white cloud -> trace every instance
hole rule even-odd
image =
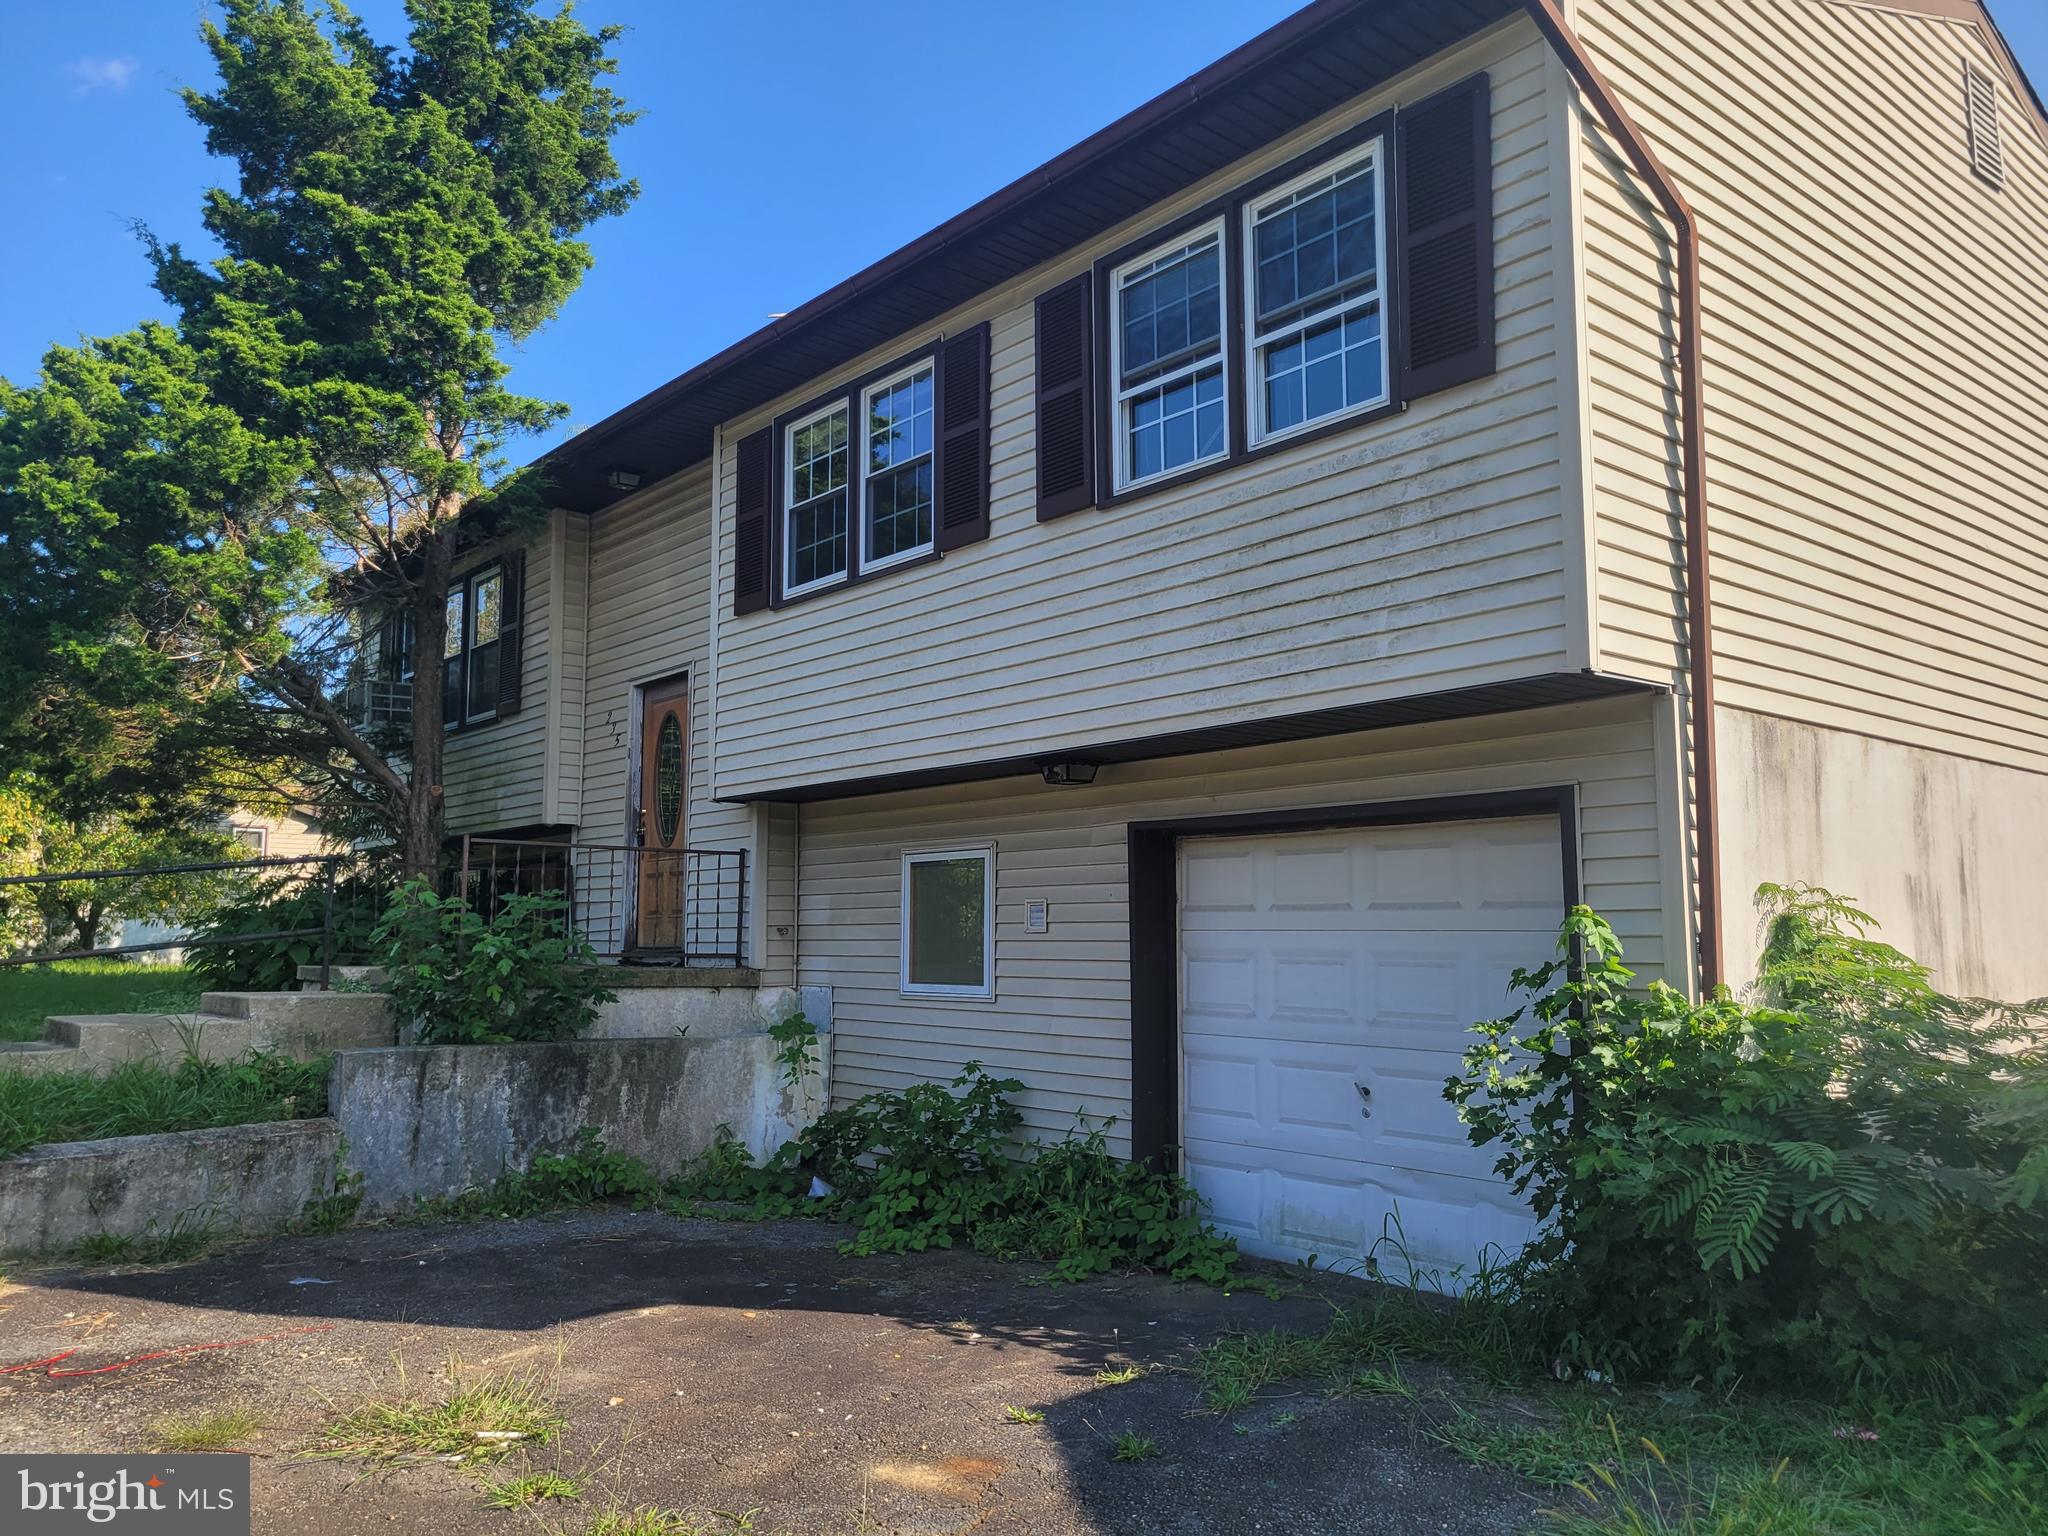
[[[81,95],[104,91],[117,93],[127,90],[139,72],[139,62],[132,56],[123,55],[118,57],[85,56],[66,65],[66,72],[73,80],[73,94]]]

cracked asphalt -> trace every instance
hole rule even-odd
[[[840,1229],[815,1221],[751,1225],[612,1211],[472,1225],[375,1228],[249,1245],[176,1268],[17,1268],[0,1288],[0,1369],[74,1351],[56,1365],[0,1371],[0,1450],[146,1451],[158,1417],[237,1405],[253,1408],[263,1426],[250,1436],[255,1531],[299,1534],[581,1532],[602,1508],[653,1505],[693,1515],[753,1511],[753,1531],[801,1536],[1026,1536],[1234,1536],[1238,1533],[1503,1533],[1539,1527],[1542,1495],[1506,1473],[1467,1465],[1430,1439],[1399,1400],[1328,1397],[1313,1385],[1277,1389],[1230,1417],[1208,1412],[1185,1365],[1195,1348],[1235,1330],[1320,1324],[1329,1296],[1232,1294],[1131,1275],[1071,1288],[1030,1284],[1038,1270],[953,1251],[887,1259],[842,1257]],[[558,1447],[520,1451],[498,1470],[559,1469],[583,1484],[584,1498],[517,1512],[486,1507],[464,1468],[431,1462],[384,1473],[299,1455],[335,1410],[400,1389],[441,1390],[453,1360],[464,1380],[486,1371],[541,1370],[570,1422]],[[1117,1462],[1111,1444],[1125,1430],[1156,1440],[1156,1457]],[[1131,1363],[1146,1368],[1137,1381],[1104,1386],[1096,1372]],[[1010,1405],[1043,1412],[1040,1423],[1008,1422]]]

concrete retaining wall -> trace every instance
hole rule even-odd
[[[419,1197],[450,1197],[527,1166],[536,1150],[565,1150],[585,1126],[597,1131],[609,1149],[639,1159],[660,1175],[672,1174],[711,1144],[724,1124],[759,1157],[771,1152],[813,1119],[823,1103],[823,1079],[792,1095],[772,1058],[775,1042],[760,1033],[704,1039],[688,1037],[578,1040],[545,1044],[389,1048],[338,1053],[330,1082],[330,1109],[346,1136],[348,1166],[362,1174],[366,1214],[398,1211]]]
[[[333,1190],[342,1132],[334,1119],[315,1119],[41,1146],[0,1162],[0,1252],[30,1253],[62,1250],[100,1234],[137,1238],[200,1227],[215,1233],[252,1234],[280,1229],[300,1217],[307,1204]]]
[[[704,1040],[760,1033],[770,1024],[800,1010],[820,1032],[831,1028],[831,990],[827,987],[759,987],[752,974],[699,970],[685,973],[617,967],[606,977],[617,997],[603,1006],[586,1039],[677,1037]],[[725,974],[735,978],[728,984],[721,979]]]

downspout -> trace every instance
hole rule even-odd
[[[1689,204],[1572,29],[1556,0],[1524,0],[1525,8],[1641,178],[1648,184],[1676,232],[1678,324],[1677,352],[1687,593],[1686,615],[1699,891],[1698,922],[1699,967],[1702,990],[1709,995],[1722,983],[1722,896],[1718,830],[1714,680],[1704,443],[1700,242],[1697,220]]]

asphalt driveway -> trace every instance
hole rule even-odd
[[[893,1259],[841,1257],[839,1230],[820,1223],[731,1224],[617,1211],[510,1223],[377,1229],[254,1245],[171,1270],[17,1270],[1,1292],[0,1450],[131,1451],[152,1448],[149,1425],[163,1415],[239,1406],[253,1408],[255,1530],[268,1533],[581,1532],[603,1507],[653,1505],[697,1515],[754,1510],[752,1531],[803,1536],[1220,1533],[1508,1532],[1540,1526],[1539,1495],[1502,1472],[1468,1466],[1431,1441],[1397,1400],[1279,1393],[1227,1418],[1209,1411],[1183,1365],[1197,1347],[1235,1329],[1318,1325],[1328,1301],[1186,1288],[1141,1275],[1070,1288],[1031,1285],[1034,1269],[952,1252]],[[411,1384],[437,1391],[453,1357],[465,1374],[538,1368],[550,1377],[569,1425],[560,1445],[505,1464],[565,1470],[584,1486],[583,1500],[528,1511],[489,1509],[462,1469],[430,1463],[386,1473],[297,1456],[336,1410]],[[1111,1449],[1126,1430],[1157,1442],[1149,1460],[1117,1461]],[[1105,1385],[1096,1373],[1135,1363],[1138,1379]],[[1010,1422],[1011,1407],[1043,1413],[1042,1423]]]

